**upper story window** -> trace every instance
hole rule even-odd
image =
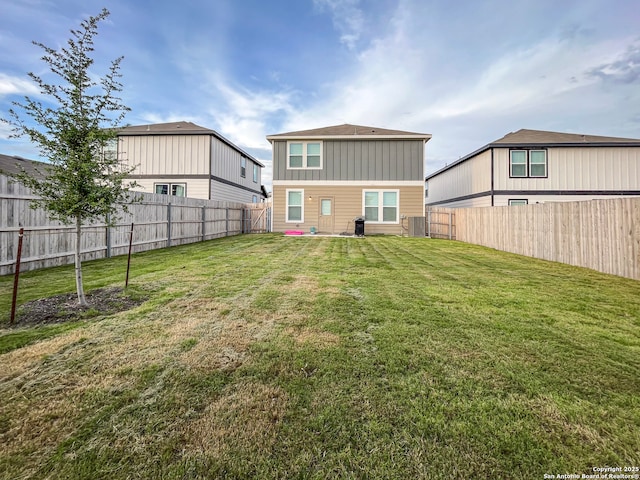
[[[253,164],[253,182],[256,183],[258,182],[259,170],[259,168],[257,164]]]
[[[245,157],[241,157],[241,177],[244,178],[246,177],[246,164],[247,160]]]
[[[292,141],[287,143],[287,168],[292,169],[322,169],[322,142],[316,141]]]
[[[510,177],[515,178],[525,178],[529,177],[538,178],[547,178],[547,150],[510,150]]]
[[[110,161],[114,161],[117,159],[118,143],[118,138],[114,138],[107,141],[104,145],[103,150],[103,154],[106,160]]]

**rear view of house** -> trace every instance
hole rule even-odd
[[[406,231],[408,217],[424,215],[424,146],[432,135],[346,124],[342,125],[266,136],[273,148],[273,231],[300,230],[308,233],[314,231],[321,233],[355,233],[354,219],[364,217],[366,233],[400,234]]]
[[[214,200],[253,203],[261,201],[267,197],[261,183],[261,175],[263,164],[215,131],[187,122],[168,123],[125,127],[118,132],[117,155],[125,164],[137,167],[130,178],[139,184],[141,190],[145,192]]]
[[[521,129],[493,142],[428,176],[426,205],[457,207],[503,206],[535,203],[613,198],[623,196],[640,196],[640,139],[632,139],[529,130]]]

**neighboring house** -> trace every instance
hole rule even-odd
[[[31,160],[29,160],[19,156],[9,156],[0,154],[0,175],[7,175],[16,174],[24,171],[32,176],[40,176],[46,174],[45,168],[48,164]]]
[[[493,142],[426,177],[427,187],[426,205],[456,207],[502,206],[535,203],[600,199],[624,196],[640,196],[640,139],[633,139],[562,133],[521,129]]]
[[[213,130],[201,127],[190,122],[176,122],[171,123],[131,126],[118,131],[117,156],[127,165],[137,167],[128,180],[135,180],[140,186],[135,189],[146,192],[215,200],[248,203],[260,202],[267,196],[261,182],[263,164],[247,153]]]
[[[321,233],[355,233],[354,220],[358,217],[365,217],[365,233],[401,234],[406,231],[409,216],[424,216],[424,146],[432,135],[347,124],[267,136],[273,147],[273,231],[301,230],[307,233],[314,231]]]

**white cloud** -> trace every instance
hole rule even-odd
[[[384,31],[358,54],[350,71],[319,88],[315,97],[307,96],[307,102],[291,112],[284,122],[286,131],[343,123],[355,123],[429,133],[435,136],[427,145],[428,156],[441,164],[452,161],[511,131],[521,128],[532,128],[581,131],[585,133],[625,136],[623,131],[614,129],[611,125],[620,125],[620,83],[626,80],[627,97],[637,99],[639,95],[630,89],[637,76],[638,47],[633,38],[622,34],[599,38],[589,35],[565,35],[561,25],[531,36],[535,41],[515,44],[505,39],[499,42],[486,36],[481,27],[462,33],[471,40],[478,36],[476,44],[460,42],[451,45],[441,38],[451,39],[455,32],[445,32],[446,25],[428,29],[421,23],[418,6],[407,0],[399,2]],[[607,87],[603,80],[616,79],[616,90]]]
[[[11,95],[36,95],[40,93],[38,87],[31,81],[27,79],[0,73],[0,96]]]
[[[334,26],[340,34],[340,41],[351,50],[355,48],[363,32],[365,23],[363,13],[359,6],[359,0],[314,0],[314,5],[322,11],[328,9],[331,13]]]
[[[291,114],[292,108],[292,99],[293,93],[288,91],[276,92],[264,90],[253,91],[243,87],[234,88],[218,76],[213,85],[217,92],[215,104],[211,106],[209,113],[214,119],[221,133],[240,146],[263,150],[270,148],[265,136],[267,125],[275,116]]]

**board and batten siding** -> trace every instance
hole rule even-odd
[[[209,174],[209,165],[210,151],[209,136],[203,135],[142,135],[138,136],[123,136],[119,137],[118,155],[128,165],[136,167],[132,174],[136,176],[141,175],[186,175]]]
[[[322,169],[287,169],[287,142],[282,140],[273,141],[274,165],[273,180],[309,181],[400,181],[422,179],[424,175],[424,142],[420,140],[323,140],[319,138],[308,141],[322,141]]]
[[[509,178],[509,148],[494,148],[494,190],[538,190],[585,191],[602,190],[611,191],[640,190],[640,148],[636,147],[579,147],[547,148],[548,178]]]
[[[428,180],[428,196],[425,200],[427,204],[437,203],[450,198],[457,198],[491,191],[491,151],[488,150]],[[488,198],[488,205],[491,205],[490,196],[479,199],[470,199],[456,202],[458,207],[475,206],[485,206]]]
[[[242,154],[215,137],[211,137],[211,175],[214,177],[222,178],[238,185],[260,192],[261,184],[261,172],[262,168],[248,157]],[[246,177],[241,177],[241,161],[242,157],[246,158]],[[253,182],[253,164],[258,165],[258,175],[257,182]],[[249,194],[249,202],[252,200]]]
[[[363,216],[363,190],[399,190],[399,214],[407,217],[424,216],[423,198],[424,190],[422,186],[412,185],[404,186],[400,183],[396,185],[387,184],[355,185],[338,186],[334,185],[318,185],[311,183],[299,183],[301,184],[273,185],[273,232],[284,232],[288,230],[302,230],[306,233],[310,232],[311,226],[319,230],[320,198],[331,198],[333,202],[334,222],[332,231],[318,231],[318,233],[338,234],[343,233],[353,234],[355,226],[353,220],[357,217]],[[304,190],[304,222],[291,223],[286,221],[286,191],[291,189],[298,190]],[[365,223],[365,234],[391,234],[400,235],[407,232],[403,228],[403,221],[396,224],[383,224]],[[404,221],[404,227],[408,227],[407,219]]]

